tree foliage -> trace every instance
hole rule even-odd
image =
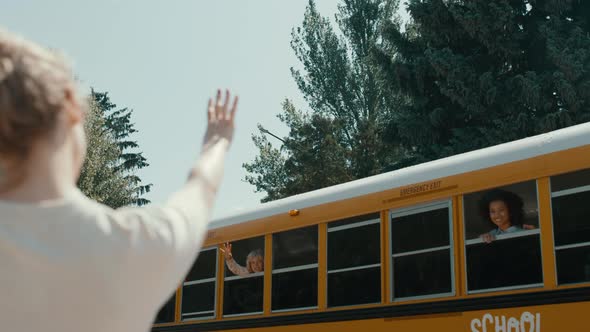
[[[309,1],[302,26],[293,30],[291,45],[302,67],[290,70],[309,107],[309,111],[299,111],[287,100],[279,117],[290,130],[279,149],[273,147],[263,131],[253,137],[260,153],[253,162],[243,165],[249,173],[246,180],[268,195],[264,200],[271,200],[455,154],[482,148],[589,121],[590,117],[590,1],[577,0],[407,0],[410,23],[402,27],[395,13],[398,1],[376,0],[341,0],[336,18],[340,34],[335,32],[329,20],[319,14],[313,1]]]
[[[116,167],[120,151],[112,134],[106,129],[104,111],[92,100],[86,116],[85,127],[88,145],[87,153],[78,182],[78,186],[88,197],[114,208],[127,205],[131,203],[133,195],[130,184]]]
[[[501,143],[588,121],[590,116],[590,5],[587,1],[481,0],[410,0],[408,6],[412,21],[403,33],[396,24],[389,23],[384,34],[384,45],[374,53],[384,83],[392,94],[403,96],[406,101],[391,121],[399,140],[412,154],[413,162],[425,161]]]
[[[131,120],[131,111],[126,108],[116,110],[116,105],[111,102],[107,93],[100,93],[92,91],[90,98],[90,105],[85,124],[85,128],[88,142],[87,154],[78,183],[81,190],[88,196],[102,203],[114,208],[129,205],[143,205],[150,202],[141,196],[150,190],[151,184],[145,185],[141,184],[141,179],[134,173],[139,169],[148,166],[146,160],[140,153],[129,150],[138,148],[137,142],[129,140],[130,135],[136,131]]]
[[[279,118],[290,130],[280,149],[274,148],[261,130],[261,135],[253,135],[253,141],[261,152],[252,163],[243,164],[249,174],[246,180],[268,195],[263,201],[272,200],[376,174],[393,161],[398,151],[396,143],[384,135],[387,124],[395,105],[391,97],[383,93],[370,62],[371,51],[380,42],[380,26],[386,21],[391,20],[397,7],[397,1],[344,0],[340,5],[336,18],[340,33],[335,32],[330,21],[318,12],[314,1],[310,0],[305,13],[302,26],[293,29],[291,46],[302,65],[301,69],[291,68],[291,73],[309,107],[308,111],[297,110],[290,100],[285,101]]]

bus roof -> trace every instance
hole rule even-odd
[[[573,148],[590,144],[590,122],[482,149],[472,151],[412,166],[397,170],[328,187],[278,200],[254,206],[248,210],[240,211],[228,216],[216,219],[209,225],[210,229],[218,228],[280,214],[286,213],[293,209],[300,209],[379,192],[390,189],[450,176],[526,159],[550,153]]]

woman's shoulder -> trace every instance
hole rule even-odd
[[[517,225],[513,225],[504,230],[502,230],[499,228],[492,229],[492,230],[487,233],[495,236],[502,234],[512,233],[519,232],[524,230],[521,226]]]
[[[504,231],[504,233],[512,233],[521,231],[525,230],[519,225],[513,225]]]
[[[501,232],[499,228],[495,228],[491,230],[487,233],[494,236],[501,234]]]

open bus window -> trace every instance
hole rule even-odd
[[[272,244],[273,249],[272,256],[273,263],[272,276],[272,310],[277,311],[297,309],[307,309],[317,307],[318,257],[318,229],[316,225],[308,227],[274,234]]]
[[[328,274],[327,278],[328,294],[327,303],[329,307],[374,303],[381,303],[381,290],[380,217],[379,212],[361,216],[328,223],[327,245],[328,249],[327,256]]]
[[[399,210],[391,212],[391,231],[393,294],[393,299],[404,299],[439,296],[452,294],[454,290],[453,285],[452,269],[453,261],[451,248],[452,238],[452,214],[451,203],[447,201]]]
[[[263,313],[263,307],[264,259],[264,236],[253,238],[238,241],[228,244],[231,251],[231,256],[228,256],[227,246],[225,249],[224,284],[223,303],[223,316],[234,315]]]
[[[584,282],[590,282],[590,169],[584,170],[551,177],[551,194],[555,249],[557,268],[558,284],[566,284]]]
[[[182,289],[181,315],[182,320],[201,319],[211,318],[215,317],[215,306],[217,259],[217,247],[202,249],[186,277]]]
[[[537,286],[542,286],[542,277],[541,254],[536,183],[534,180],[465,195],[464,200],[464,214],[467,275],[467,286],[469,292],[477,292]]]
[[[173,294],[168,300],[160,309],[156,317],[155,322],[156,324],[163,323],[167,323],[174,322],[175,316],[175,312],[176,294]]]

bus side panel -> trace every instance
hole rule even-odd
[[[385,318],[361,320],[265,327],[228,330],[236,332],[313,332],[317,331],[360,332],[402,331],[431,332],[492,332],[496,331],[517,332],[554,332],[587,331],[590,319],[590,302],[578,302],[572,303],[502,309],[462,312],[455,313],[389,318]]]

